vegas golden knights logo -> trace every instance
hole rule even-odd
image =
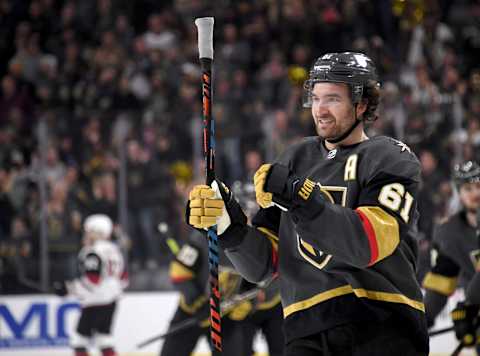
[[[332,257],[332,255],[326,254],[319,250],[314,248],[312,245],[300,238],[300,237],[297,233],[297,247],[300,254],[303,258],[316,267],[320,269],[324,268],[329,261]]]
[[[327,254],[317,249],[310,244],[304,240],[297,234],[297,248],[301,256],[307,261],[317,268],[322,269],[326,266],[332,257],[332,255]],[[322,186],[317,183],[316,184],[319,185],[321,190],[330,202],[345,206],[346,202],[347,188],[345,187],[333,186]],[[305,190],[309,195],[313,189],[315,185],[315,182],[312,188],[310,183]]]

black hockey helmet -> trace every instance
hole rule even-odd
[[[453,175],[453,180],[458,189],[462,185],[467,183],[471,183],[480,182],[480,166],[476,162],[472,161],[467,161],[460,164],[455,165]]]
[[[311,97],[314,84],[320,82],[324,82],[345,83],[349,85],[351,89],[351,97],[354,104],[359,103],[362,97],[364,87],[370,80],[379,86],[377,72],[374,63],[369,57],[362,53],[350,52],[345,52],[341,53],[327,53],[317,59],[309,72],[309,79],[304,82],[304,90],[303,107],[312,107],[312,101]]]

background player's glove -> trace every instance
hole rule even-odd
[[[52,286],[53,288],[54,293],[59,296],[63,296],[62,297],[68,294],[66,283],[62,281],[55,281]]]
[[[312,218],[322,211],[325,203],[325,199],[320,189],[319,185],[307,178],[301,178],[293,174],[286,166],[277,163],[272,165],[263,165],[256,173],[254,179],[257,201],[261,207],[269,207],[274,203],[296,215],[307,218]]]
[[[462,342],[466,346],[473,346],[476,342],[476,332],[478,317],[479,306],[475,305],[467,305],[463,302],[459,302],[456,307],[456,308],[452,310],[451,315],[454,326],[455,334],[458,340]]]
[[[200,231],[204,232],[213,225],[217,225],[217,235],[220,236],[227,230],[231,231],[238,228],[244,228],[247,223],[247,218],[230,190],[226,185],[216,179],[210,187],[206,185],[198,185],[193,188],[189,195],[189,200],[186,211],[186,219],[188,224]]]
[[[233,310],[228,313],[229,318],[236,321],[240,321],[245,319],[252,311],[253,310],[253,306],[252,302],[251,302],[247,300],[241,302],[233,308]]]

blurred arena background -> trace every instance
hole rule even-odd
[[[104,213],[115,221],[115,236],[129,262],[130,284],[115,323],[116,342],[121,355],[158,355],[158,342],[141,353],[132,349],[135,343],[166,330],[177,302],[169,279],[168,266],[171,259],[165,235],[156,228],[160,222],[167,222],[172,236],[179,241],[187,241],[191,229],[183,222],[186,195],[193,184],[203,181],[203,159],[201,151],[201,101],[195,17],[207,14],[215,16],[214,113],[217,136],[217,174],[227,183],[248,192],[255,170],[302,136],[315,134],[309,111],[301,108],[302,86],[313,59],[326,52],[352,50],[367,53],[378,64],[384,95],[378,119],[367,129],[370,135],[387,134],[405,142],[419,157],[423,170],[418,241],[420,249],[418,278],[422,278],[430,262],[429,253],[433,229],[459,206],[449,177],[454,163],[480,158],[480,3],[476,0],[230,0],[207,1],[197,0],[0,0],[0,355],[70,355],[65,346],[77,312],[74,300],[64,300],[52,295],[52,282],[75,277],[76,258],[81,242],[81,223],[88,214]],[[457,346],[452,334],[432,338],[432,353],[446,355]],[[261,355],[265,355],[265,345],[260,338],[256,344]],[[450,324],[446,310],[439,326]],[[206,346],[199,345],[197,356],[206,354]]]

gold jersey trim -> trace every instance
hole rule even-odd
[[[177,261],[173,261],[170,265],[169,270],[169,274],[170,278],[174,281],[182,281],[194,279],[195,275],[192,270],[189,269]]]
[[[362,289],[354,289],[353,291],[357,297],[364,297],[368,299],[387,302],[405,304],[411,307],[420,311],[425,312],[425,307],[423,302],[416,301],[407,297],[404,295],[396,293],[381,292],[377,291],[373,291]]]
[[[262,227],[258,227],[257,229],[263,233],[270,241],[275,250],[278,250],[278,245],[279,237],[276,235],[270,230],[266,228]]]
[[[283,309],[284,314],[284,318],[285,318],[297,311],[304,310],[309,308],[315,305],[330,299],[344,295],[348,294],[353,293],[353,289],[350,285],[346,285],[340,287],[329,290],[330,291],[323,292],[307,299],[294,303],[288,306]]]
[[[378,254],[370,264],[373,264],[391,255],[397,247],[400,241],[398,221],[392,216],[379,207],[373,206],[362,206],[356,209],[361,212],[366,216],[374,231],[374,238],[376,242]]]
[[[189,314],[195,314],[205,303],[208,299],[208,297],[203,295],[199,296],[193,303],[189,304],[185,301],[185,298],[182,294],[180,297],[179,305],[181,309],[185,312]]]
[[[453,294],[457,286],[458,277],[448,277],[430,272],[428,272],[425,277],[423,281],[422,286],[427,289],[434,291],[446,296],[449,296]]]
[[[291,304],[283,309],[284,314],[284,318],[296,312],[307,309],[313,306],[330,299],[344,295],[354,293],[357,297],[386,302],[405,304],[420,311],[425,312],[425,307],[423,303],[409,298],[401,294],[367,290],[362,288],[355,289],[348,285],[344,285],[316,295],[302,301]]]

